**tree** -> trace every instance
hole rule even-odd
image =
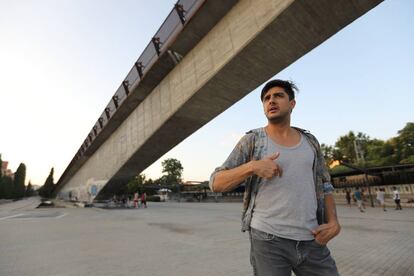
[[[332,162],[336,160],[335,157],[335,150],[333,146],[330,146],[322,143],[321,146],[321,150],[323,154],[326,164],[329,167],[332,163]]]
[[[39,195],[41,195],[43,197],[48,198],[52,197],[53,192],[54,188],[54,179],[53,181],[54,168],[52,168],[49,175],[46,180],[44,184],[39,190]]]
[[[172,158],[163,161],[162,164],[163,169],[162,172],[167,174],[166,175],[165,174],[166,178],[165,180],[167,185],[171,185],[172,186],[181,184],[182,180],[181,178],[182,176],[183,168],[181,163],[179,160]]]
[[[2,162],[1,153],[0,156],[0,199],[3,198],[5,198],[5,194],[3,182],[3,177],[1,168],[2,166]]]
[[[146,185],[150,186],[154,185],[154,181],[150,178],[149,179],[145,181],[144,185]]]
[[[355,135],[353,131],[350,131],[347,135],[341,136],[338,139],[335,144],[335,148],[339,151],[341,159],[349,162],[354,163],[356,159],[354,145]]]
[[[0,153],[0,182],[2,178],[2,172],[1,167],[2,169],[2,162],[3,164],[1,155]]]
[[[373,139],[368,142],[366,149],[366,157],[367,165],[372,166],[379,166],[388,165],[390,162],[390,158],[389,158],[392,154],[392,148],[389,148],[384,141],[377,139]]]
[[[168,185],[168,179],[167,175],[162,175],[161,177],[153,181],[153,184],[159,186],[164,186]]]
[[[399,158],[398,162],[403,163],[408,163],[407,161],[408,159],[412,159],[414,155],[414,123],[410,122],[408,123],[407,123],[405,127],[399,131],[398,132],[398,136],[395,138],[397,143],[396,152],[396,153]]]
[[[328,165],[329,165],[331,160],[337,160],[354,164],[361,167],[372,166],[386,166],[398,164],[414,163],[414,122],[408,122],[402,130],[398,131],[398,136],[390,138],[386,141],[375,139],[370,139],[367,135],[360,132],[356,135],[352,130],[346,135],[339,137],[334,147],[323,144],[320,146]],[[337,166],[331,172],[344,172],[349,169],[343,167]],[[357,151],[359,156],[357,157]]]
[[[146,181],[146,177],[145,174],[139,174],[132,180],[127,184],[129,194],[133,194],[136,192],[140,193],[141,194],[143,190],[143,185],[144,185]]]
[[[0,174],[0,199],[3,198],[5,198],[5,193],[4,189],[3,178],[1,174],[1,171]],[[1,163],[1,158],[0,161]]]
[[[363,133],[359,132],[356,136],[352,130],[348,134],[340,137],[335,144],[335,150],[338,152],[335,152],[340,161],[344,161],[355,164],[364,160],[366,156],[367,150],[366,148],[369,141],[369,136]],[[358,151],[358,156],[356,155]]]
[[[3,176],[2,180],[3,188],[4,195],[3,198],[9,199],[13,198],[13,179],[11,177],[7,176]]]
[[[13,192],[13,198],[20,198],[24,197],[25,193],[25,183],[26,171],[26,167],[24,163],[20,163],[20,164],[16,171],[14,175]]]
[[[28,197],[33,196],[34,192],[33,186],[32,185],[30,180],[26,188],[25,192],[25,196]]]

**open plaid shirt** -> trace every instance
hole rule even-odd
[[[252,160],[259,160],[264,158],[264,154],[267,138],[263,127],[248,132],[242,137],[225,162],[212,173],[209,184],[212,191],[212,186],[216,173],[222,170],[232,169]],[[324,196],[333,192],[334,189],[331,183],[330,175],[326,166],[325,161],[318,142],[316,138],[308,131],[294,127],[306,137],[314,152],[313,172],[317,202],[317,218],[318,224],[326,223],[325,211]],[[254,206],[259,184],[262,179],[256,175],[252,175],[240,185],[245,185],[245,189],[243,201],[242,224],[242,231],[250,230],[250,224],[252,217],[252,213]]]

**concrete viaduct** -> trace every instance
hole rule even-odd
[[[288,66],[352,22],[379,4],[381,0],[228,0],[221,1],[205,0],[180,0],[175,6],[128,74],[57,183],[56,195],[66,198],[72,196],[84,201],[108,197],[134,176],[145,169],[180,142],[267,80]]]

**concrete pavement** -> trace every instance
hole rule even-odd
[[[107,210],[95,208],[55,208],[33,209],[36,199],[26,201],[0,205],[0,275],[179,275],[252,275],[249,263],[249,245],[247,233],[240,233],[240,203],[149,203],[148,209],[125,209]],[[339,206],[338,210],[342,227],[342,233],[330,243],[329,247],[337,263],[341,275],[414,275],[414,209],[405,209],[401,211],[390,210],[385,212],[378,208],[373,209],[369,208],[366,213],[361,213],[354,207]]]

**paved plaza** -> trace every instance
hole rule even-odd
[[[215,275],[252,275],[249,263],[249,245],[247,233],[240,233],[240,217],[241,203],[149,203],[148,209],[53,208],[33,209],[38,203],[38,199],[31,199],[0,205],[0,275],[14,276],[33,275]],[[330,243],[329,247],[337,263],[341,275],[414,275],[414,209],[405,208],[401,212],[390,209],[385,213],[379,208],[368,208],[366,213],[361,213],[354,207],[337,206],[343,231]]]

